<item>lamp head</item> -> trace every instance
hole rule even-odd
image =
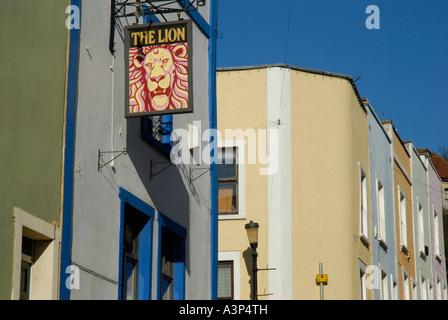
[[[251,246],[256,248],[258,244],[258,230],[259,226],[258,223],[254,223],[252,220],[247,224],[246,223],[245,227],[248,237],[249,242]]]

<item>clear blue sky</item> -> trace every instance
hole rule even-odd
[[[440,145],[448,145],[448,0],[442,0],[291,0],[219,0],[218,27],[219,32],[217,62],[219,67],[230,67],[281,63],[348,75],[355,79],[361,76],[356,84],[361,97],[367,97],[381,120],[392,119],[403,141],[411,140],[419,148],[428,148],[435,152]],[[379,8],[380,30],[366,28],[366,19],[371,15],[365,12],[368,5],[375,5]]]

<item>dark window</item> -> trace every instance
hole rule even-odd
[[[219,185],[218,196],[218,208],[219,214],[238,214],[238,170],[236,153],[237,155],[237,147],[231,148],[220,148],[218,152],[218,181]]]
[[[175,278],[181,276],[180,272],[184,272],[182,268],[178,269],[180,271],[176,273],[176,265],[180,265],[184,263],[183,243],[182,238],[172,231],[165,227],[162,227],[161,244],[161,273],[160,278],[161,288],[161,300],[171,300],[175,299],[176,281],[179,282],[180,279]]]
[[[146,141],[156,148],[162,153],[168,157],[170,153],[172,146],[172,142],[170,139],[171,133],[173,130],[173,115],[160,115],[158,116],[150,116],[142,117],[141,129],[141,133],[142,139]]]
[[[30,300],[31,275],[31,271],[34,261],[33,257],[34,253],[34,241],[26,237],[22,237],[22,254],[21,265],[20,288],[20,300]]]
[[[138,278],[139,256],[139,233],[148,221],[149,217],[143,214],[133,207],[126,203],[125,205],[123,237],[123,262],[122,285],[122,299],[127,300],[136,300],[138,297]]]

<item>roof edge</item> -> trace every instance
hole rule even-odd
[[[217,71],[234,71],[253,70],[257,69],[278,68],[287,68],[292,70],[322,75],[344,79],[350,82],[357,97],[359,104],[363,111],[367,114],[367,110],[360,95],[353,79],[351,76],[342,74],[329,72],[320,70],[301,67],[291,65],[282,63],[275,64],[271,64],[257,65],[247,66],[227,67],[217,68]]]

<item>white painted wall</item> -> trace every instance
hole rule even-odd
[[[117,299],[119,262],[120,200],[118,194],[120,186],[187,229],[186,260],[186,299],[209,299],[210,292],[210,175],[206,174],[189,184],[189,165],[173,166],[150,180],[150,161],[171,161],[140,138],[140,119],[124,119],[125,86],[123,26],[136,22],[134,18],[121,18],[116,27],[115,40],[115,58],[109,52],[109,24],[110,0],[97,0],[82,2],[80,41],[78,93],[76,133],[72,243],[72,261],[82,267],[80,289],[71,291],[71,299]],[[188,122],[201,121],[203,130],[208,129],[208,41],[193,23],[194,114],[174,115],[174,128],[188,128]],[[126,147],[128,151],[127,155],[122,155],[98,172],[98,151],[121,151]],[[158,223],[154,221],[152,298],[156,297],[157,236]],[[103,154],[104,163],[112,159],[112,154]],[[200,11],[208,12],[208,6]],[[170,17],[177,21],[177,15]],[[155,167],[156,171],[164,167]],[[208,167],[202,163],[201,168]],[[203,147],[208,143],[202,142]]]
[[[269,299],[292,299],[292,250],[291,227],[291,132],[291,99],[290,92],[291,88],[290,69],[284,68],[272,68],[268,70],[267,83],[267,123],[274,125],[268,126],[268,151],[272,161],[277,161],[278,164],[270,163],[271,167],[278,170],[272,170],[268,176],[268,206],[269,232],[268,236],[269,248],[268,254],[269,258],[269,268],[277,268],[269,272],[269,291],[273,294]],[[269,129],[278,129],[278,139],[269,135]],[[276,157],[275,153],[276,148],[278,152]],[[279,119],[280,125],[276,124]]]

